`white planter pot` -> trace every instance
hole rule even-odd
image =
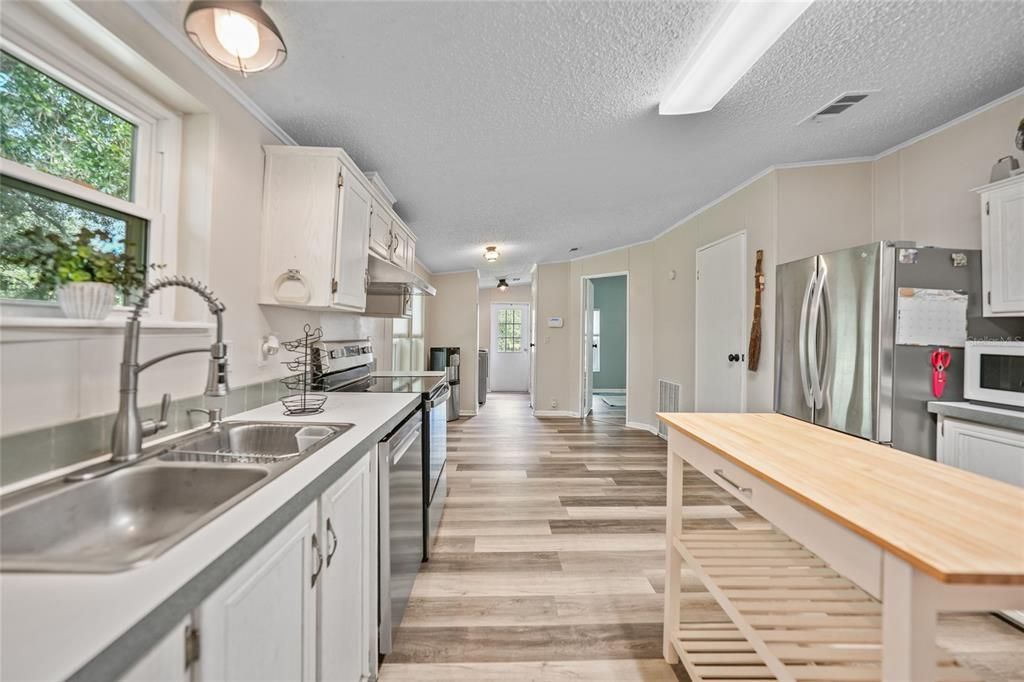
[[[73,282],[59,286],[56,291],[56,298],[66,318],[98,320],[103,320],[109,315],[115,300],[115,289],[112,284],[92,282]]]

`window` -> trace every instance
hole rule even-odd
[[[497,352],[517,352],[522,350],[522,321],[523,309],[518,307],[500,308],[498,314],[498,343]]]
[[[412,319],[393,319],[392,337],[393,353],[392,366],[393,370],[412,371],[422,371],[425,367],[424,322],[424,309],[423,296],[415,294],[412,298]]]
[[[13,254],[24,253],[31,234],[72,243],[85,228],[106,235],[93,242],[96,248],[129,255],[142,267],[150,263],[163,263],[173,271],[174,264],[181,137],[181,118],[94,55],[101,54],[119,59],[96,42],[96,54],[82,48],[91,38],[83,33],[80,40],[69,40],[63,30],[15,6],[5,16],[0,43],[0,204],[0,302],[6,314],[18,315],[21,306],[50,305],[55,297],[55,273],[19,264]],[[149,315],[155,317],[173,318],[173,296],[162,292],[150,300]]]
[[[593,312],[592,343],[592,349],[593,353],[592,366],[593,372],[600,372],[600,310],[596,309]]]

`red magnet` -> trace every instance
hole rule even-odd
[[[941,398],[946,384],[946,370],[950,367],[951,357],[950,351],[940,348],[932,352],[930,362],[933,369],[932,378],[932,387],[933,395],[937,398]]]

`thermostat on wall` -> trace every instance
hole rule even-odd
[[[547,326],[550,328],[562,328],[564,325],[562,317],[549,317],[547,321]]]

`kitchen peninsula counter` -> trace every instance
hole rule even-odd
[[[666,570],[676,577],[684,560],[722,604],[751,650],[778,679],[799,679],[809,666],[858,668],[861,675],[873,664],[883,680],[972,679],[967,671],[935,652],[935,624],[937,612],[1024,608],[1024,490],[1000,482],[778,414],[659,414],[669,428],[669,547]],[[681,508],[685,493],[683,462],[692,466],[769,521],[759,530],[683,533]],[[677,585],[666,591],[666,659],[687,658],[687,641],[694,631],[679,627]],[[853,642],[822,640],[821,631],[833,627],[851,631]],[[869,652],[850,653],[852,643]],[[742,568],[728,558],[744,558]],[[700,680],[700,670],[693,668],[690,674]],[[801,627],[809,640],[800,640]]]

